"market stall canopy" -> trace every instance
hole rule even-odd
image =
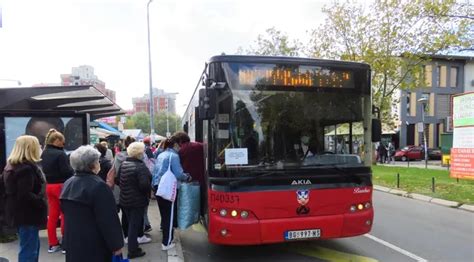
[[[137,140],[141,140],[145,137],[141,129],[125,129],[121,131],[127,136],[129,136],[135,138]]]
[[[97,124],[97,128],[96,129],[104,133],[106,133],[110,135],[114,135],[118,136],[122,139],[123,139],[127,136],[126,135],[115,128],[105,123],[101,122],[93,122]]]
[[[126,113],[118,105],[93,86],[49,86],[43,87],[0,88],[0,110],[7,111],[59,111],[81,113],[89,113],[91,120],[109,116],[121,115]]]

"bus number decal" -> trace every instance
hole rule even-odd
[[[229,203],[233,204],[234,203],[239,203],[239,197],[238,195],[220,194],[211,194],[211,202]]]

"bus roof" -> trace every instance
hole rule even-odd
[[[344,61],[321,59],[305,58],[297,57],[275,56],[262,56],[240,55],[217,55],[219,56],[214,56],[209,59],[208,63],[217,62],[226,62],[249,63],[278,63],[303,64],[322,64],[326,66],[333,66],[354,67],[364,69],[370,69],[369,65],[365,63],[357,62]]]

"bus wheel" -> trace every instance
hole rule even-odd
[[[403,161],[407,161],[407,157],[406,156],[402,156],[401,160]]]

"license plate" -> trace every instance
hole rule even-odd
[[[284,234],[285,241],[286,240],[300,240],[305,239],[320,238],[321,234],[320,229],[312,229],[308,230],[304,230],[290,231],[286,231]]]

